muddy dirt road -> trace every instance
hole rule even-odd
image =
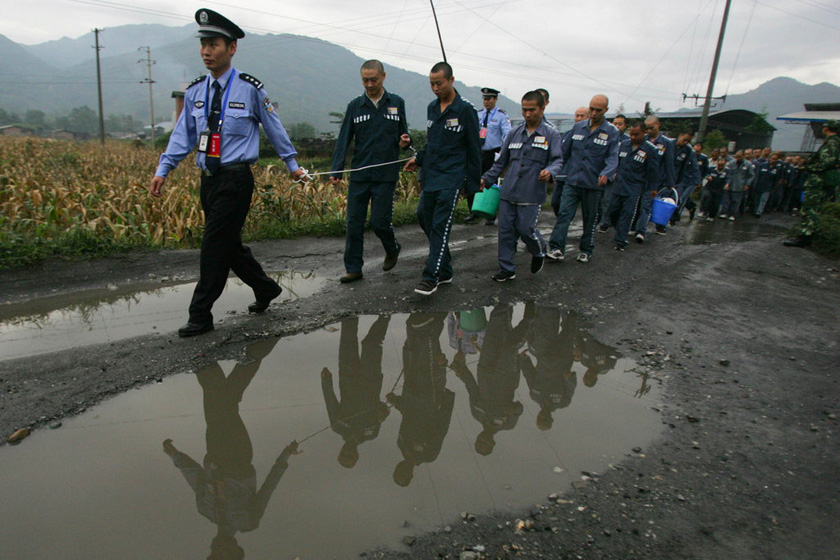
[[[594,336],[645,367],[662,392],[657,408],[664,430],[650,446],[629,451],[602,473],[586,475],[570,489],[545,487],[544,498],[529,509],[451,518],[445,528],[406,539],[402,550],[355,552],[345,557],[392,558],[442,558],[837,559],[840,555],[840,290],[839,264],[806,251],[782,247],[781,240],[794,219],[773,214],[759,223],[749,218],[737,223],[684,223],[622,254],[612,250],[611,234],[597,236],[594,260],[585,266],[574,261],[575,248],[563,263],[548,263],[538,276],[528,273],[528,257],[519,253],[517,279],[500,285],[489,280],[495,270],[495,229],[480,225],[453,228],[454,282],[427,299],[413,293],[426,254],[423,236],[414,226],[397,232],[404,248],[398,266],[390,273],[380,271],[382,252],[375,237],[366,237],[367,263],[363,282],[340,286],[342,239],[310,239],[252,244],[253,251],[267,271],[297,270],[330,280],[314,295],[276,303],[263,315],[217,314],[216,331],[193,339],[179,339],[173,329],[18,358],[0,357],[0,431],[5,437],[21,426],[34,429],[27,446],[52,422],[82,413],[107,397],[218,361],[241,356],[245,347],[257,340],[312,331],[349,315],[437,312],[528,301],[576,312]],[[194,279],[197,269],[197,251],[175,251],[80,263],[50,262],[34,269],[0,272],[0,320],[11,322],[41,301],[43,313],[84,291],[135,289]]]

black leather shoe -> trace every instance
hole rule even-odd
[[[392,255],[388,256],[384,259],[382,267],[383,271],[389,271],[395,267],[398,261],[398,258],[402,247],[398,244],[396,252]]]
[[[341,277],[340,282],[344,284],[355,282],[359,280],[363,279],[363,275],[362,271],[357,273],[348,273]]]
[[[788,240],[784,241],[783,245],[790,247],[797,247],[802,248],[807,247],[811,245],[811,236],[801,235],[796,238],[792,240]]]
[[[189,322],[178,330],[178,335],[181,337],[190,337],[203,334],[214,330],[214,327],[212,323],[197,323]]]
[[[269,307],[271,301],[277,297],[282,293],[282,289],[278,284],[276,291],[271,295],[267,298],[263,299],[261,298],[252,303],[248,307],[248,312],[257,314],[262,313]]]

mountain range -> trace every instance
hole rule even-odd
[[[263,81],[270,98],[278,104],[278,114],[285,124],[308,122],[321,131],[337,131],[329,112],[344,112],[349,101],[364,92],[358,71],[364,60],[343,47],[318,39],[287,34],[248,35],[240,41],[234,60],[235,67]],[[201,61],[194,26],[175,27],[148,24],[120,26],[100,32],[100,51],[104,114],[126,114],[149,123],[150,108],[148,84],[142,82],[149,76],[144,46],[151,50],[155,122],[169,120],[174,110],[173,91],[182,91],[192,79],[206,72]],[[20,45],[0,35],[0,102],[0,108],[23,115],[27,110],[36,109],[53,116],[68,114],[72,108],[86,105],[96,111],[97,100],[94,34],[90,33],[77,39],[66,38],[30,46]],[[435,98],[428,87],[428,76],[386,65],[386,89],[402,96],[406,102],[407,117],[412,128],[424,128],[426,118],[425,107]],[[456,81],[457,91],[481,108],[481,90]],[[519,104],[500,95],[498,106],[515,115],[519,113]]]
[[[278,113],[285,124],[308,122],[321,131],[337,131],[329,112],[344,112],[348,100],[362,93],[358,70],[364,60],[343,47],[315,38],[287,34],[249,35],[239,43],[234,65],[263,81],[271,99],[279,104]],[[199,56],[194,24],[178,27],[144,24],[109,28],[99,33],[104,115],[117,114],[131,115],[140,122],[149,122],[149,86],[143,82],[148,76],[145,47],[151,50],[154,102],[156,122],[169,120],[174,112],[173,91],[182,91],[191,80],[205,72]],[[50,116],[67,115],[72,108],[86,105],[96,111],[97,103],[94,33],[75,39],[64,38],[30,46],[17,44],[0,34],[0,108],[23,115],[27,110],[38,109]],[[777,77],[748,92],[728,96],[721,109],[745,109],[768,114],[767,121],[777,128],[773,143],[775,149],[798,150],[806,127],[775,120],[780,115],[803,110],[803,103],[840,102],[840,87],[829,83],[808,85],[787,77]],[[387,75],[386,88],[404,97],[411,128],[422,128],[425,121],[425,107],[433,98],[426,75],[386,65]],[[457,90],[480,108],[481,90],[456,81]],[[519,118],[519,103],[500,95],[499,105],[515,118]]]

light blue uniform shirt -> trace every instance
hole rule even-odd
[[[482,146],[483,151],[495,150],[501,147],[503,141],[511,129],[511,122],[509,117],[506,112],[495,106],[489,113],[487,120],[487,127],[486,136],[483,141]],[[485,116],[488,112],[487,109],[483,109],[478,112],[478,117],[479,131],[483,126]]]
[[[297,153],[289,138],[266,93],[261,82],[246,74],[241,74],[232,67],[217,80],[222,89],[221,166],[243,163],[251,164],[257,161],[259,153],[259,126],[261,122],[270,141],[290,172],[296,171],[299,167],[295,159]],[[173,130],[166,150],[161,156],[155,176],[166,177],[195,147],[199,134],[208,128],[208,116],[214,92],[213,84],[216,80],[209,74],[191,83],[185,94],[184,107]],[[205,153],[196,153],[196,166],[205,170]]]

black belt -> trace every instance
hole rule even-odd
[[[215,173],[210,171],[206,169],[202,169],[201,173],[203,177],[210,177],[219,175],[223,173],[228,172],[239,171],[245,169],[250,169],[250,163],[234,163],[236,164],[231,164],[220,167]]]

